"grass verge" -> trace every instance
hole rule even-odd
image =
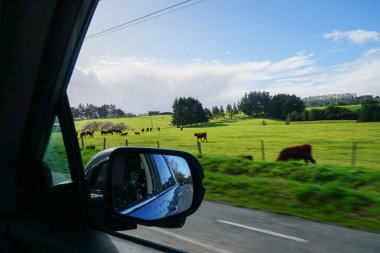
[[[206,200],[219,201],[242,207],[266,210],[320,221],[324,221],[346,226],[380,232],[380,172],[376,171],[357,168],[350,168],[314,165],[310,165],[299,162],[275,163],[255,162],[239,157],[235,157],[220,155],[205,155],[199,158],[205,171]]]
[[[204,184],[206,188],[206,200],[222,202],[242,207],[270,211],[318,221],[322,221],[350,227],[380,232],[380,171],[363,168],[305,164],[301,162],[267,162],[251,161],[240,156],[226,155],[203,155],[198,158],[201,163],[205,173]],[[81,152],[84,164],[100,150],[85,149]]]

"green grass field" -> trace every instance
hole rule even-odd
[[[134,128],[140,130],[151,126],[155,128],[152,132],[136,135],[130,130],[128,136],[106,136],[106,147],[123,146],[128,139],[128,146],[140,146],[157,147],[157,140],[161,147],[184,150],[197,155],[205,172],[206,199],[223,202],[242,207],[266,210],[311,219],[330,222],[351,227],[380,231],[380,159],[378,154],[380,147],[380,123],[357,123],[353,121],[328,121],[292,122],[288,126],[282,121],[265,119],[267,125],[262,125],[263,119],[244,119],[240,120],[211,122],[202,126],[184,128],[183,131],[170,125],[170,116],[135,117],[133,118],[101,120],[116,123],[125,123],[130,129]],[[313,156],[318,161],[316,165],[299,162],[278,163],[274,161],[282,148],[307,142],[313,146]],[[84,146],[95,146],[95,149],[82,148],[82,156],[84,164],[95,154],[103,148],[104,137],[97,131],[94,138],[84,138]],[[208,142],[202,143],[202,156],[198,155],[195,132],[207,132]],[[351,167],[353,147],[354,141],[357,145],[356,154],[356,167]],[[80,130],[89,120],[75,121],[76,128]],[[261,139],[264,143],[265,161],[262,161],[261,150]],[[253,155],[255,161],[249,161],[240,155]],[[162,130],[157,132],[157,126]]]
[[[356,104],[358,105],[350,105],[336,106],[339,107],[346,108],[352,111],[356,112],[360,110],[361,106],[361,104]],[[327,107],[325,106],[321,106],[317,107],[307,107],[306,110],[319,109],[319,110],[324,109]]]
[[[249,161],[243,158],[220,155],[207,155],[199,158],[205,171],[206,199],[220,201],[243,207],[266,210],[315,220],[332,222],[338,224],[358,228],[368,229],[380,232],[380,171],[347,167],[340,167],[305,164],[301,162],[273,163]]]
[[[313,155],[318,164],[344,166],[350,166],[352,161],[353,143],[356,142],[356,166],[372,169],[380,169],[379,157],[380,143],[380,123],[357,123],[353,121],[320,121],[292,122],[286,126],[283,121],[265,119],[267,125],[262,125],[262,119],[248,119],[233,121],[210,122],[202,126],[186,127],[181,131],[177,128],[170,125],[171,116],[148,116],[144,117],[102,120],[98,121],[111,121],[115,123],[124,123],[130,128],[135,128],[139,130],[152,126],[155,128],[152,132],[135,135],[133,130],[129,130],[128,136],[112,135],[106,136],[106,147],[124,146],[128,140],[128,146],[141,146],[156,147],[159,140],[160,147],[184,150],[194,154],[198,154],[195,132],[207,132],[208,141],[201,144],[202,154],[249,155],[253,155],[254,159],[262,161],[261,140],[264,144],[265,161],[271,162],[275,160],[280,150],[285,147],[305,143],[313,145]],[[104,137],[98,130],[93,138],[87,137],[83,139],[85,146],[95,145],[95,150],[102,150]],[[76,128],[80,130],[89,120],[75,121]],[[161,127],[161,131],[157,131],[157,126]]]

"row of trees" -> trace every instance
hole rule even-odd
[[[323,109],[317,109],[305,110],[300,113],[298,112],[293,112],[288,114],[287,120],[292,121],[305,121],[328,120],[357,120],[359,116],[359,114],[350,110],[346,108],[333,106],[330,106]]]
[[[372,99],[368,98],[370,99],[366,99],[361,103],[362,105],[359,116],[359,118],[358,120],[363,122],[376,121],[380,121],[380,99]]]
[[[175,98],[172,107],[173,111],[172,120],[172,125],[178,126],[191,125],[201,123],[208,122],[208,119],[202,105],[198,100],[191,97],[186,98],[182,97],[180,98]]]
[[[296,121],[304,121],[327,120],[357,120],[361,122],[380,121],[380,100],[372,98],[365,98],[361,103],[361,108],[357,113],[351,110],[343,107],[329,106],[323,109],[316,109],[306,110],[300,113],[296,112],[293,112],[288,115],[287,120]]]
[[[338,120],[343,119],[348,120],[371,121],[380,121],[380,99],[367,98],[362,101],[362,109],[358,112],[354,112],[346,108],[333,106],[329,106],[324,109],[319,109],[305,110],[305,105],[302,99],[295,95],[281,94],[270,96],[269,92],[261,91],[253,91],[245,94],[237,104],[228,104],[226,108],[214,106],[210,109],[206,108],[204,109],[200,101],[191,97],[185,98],[186,97],[175,98],[172,107],[173,111],[172,124],[176,126],[181,126],[197,124],[207,122],[212,119],[228,116],[231,118],[241,112],[248,116],[266,116],[289,121],[312,120]],[[136,115],[126,113],[112,104],[110,105],[105,104],[99,107],[89,104],[84,105],[79,104],[78,108],[71,107],[72,113],[74,118],[84,119],[105,118],[113,118],[134,116]],[[152,115],[161,114],[158,112],[151,112]]]
[[[281,119],[286,119],[287,115],[294,112],[297,113],[301,113],[305,108],[304,102],[300,98],[295,95],[279,94],[272,96],[269,95],[269,92],[253,91],[254,92],[246,93],[244,96],[238,103],[238,107],[240,111],[249,116],[267,116],[276,118]]]
[[[370,99],[379,98],[378,96],[376,97],[369,95],[358,96],[354,93],[344,93],[340,94],[332,94],[316,96],[312,96],[304,98],[303,99],[304,102],[307,107],[328,106],[349,105],[358,104],[362,103],[365,99]]]
[[[71,111],[74,119],[87,119],[108,118],[130,117],[131,117],[136,115],[130,113],[126,113],[122,110],[118,108],[113,104],[107,105],[109,104],[104,104],[101,106],[97,106],[90,104],[79,104],[78,107],[71,107]]]
[[[271,97],[268,92],[253,91],[255,92],[246,93],[242,99],[238,103],[238,105],[234,104],[228,104],[225,111],[223,106],[213,106],[211,110],[207,108],[203,109],[202,105],[198,100],[191,97],[186,98],[184,97],[175,99],[172,106],[173,112],[172,124],[176,126],[180,126],[196,124],[207,122],[212,119],[228,116],[232,118],[235,115],[241,112],[249,116],[268,116],[285,120],[290,113],[296,113],[300,114],[305,108],[303,101],[298,97],[294,95],[278,94]]]
[[[358,104],[358,99],[355,93],[344,93],[342,94],[331,94],[316,96],[311,96],[304,98],[303,99],[304,102],[306,106],[311,107],[323,106],[340,105],[347,105]]]
[[[237,106],[235,102],[233,105],[229,104],[227,104],[226,109],[221,105],[220,107],[216,106],[213,106],[211,109],[205,108],[206,115],[208,118],[209,119],[214,119],[227,117],[231,118],[238,114],[239,112],[239,111]]]

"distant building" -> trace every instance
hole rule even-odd
[[[160,115],[171,115],[174,113],[170,112],[161,112]]]
[[[148,114],[148,116],[160,115],[160,111],[149,111]]]

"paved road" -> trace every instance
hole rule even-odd
[[[234,207],[212,202],[204,201],[198,211],[187,219],[185,226],[180,229],[168,229],[144,227],[140,226],[137,230],[129,231],[124,233],[145,238],[190,252],[213,252],[224,253],[235,252],[266,253],[285,252],[294,253],[298,252],[349,253],[347,252],[358,253],[380,252],[380,234],[340,227],[277,214]]]

